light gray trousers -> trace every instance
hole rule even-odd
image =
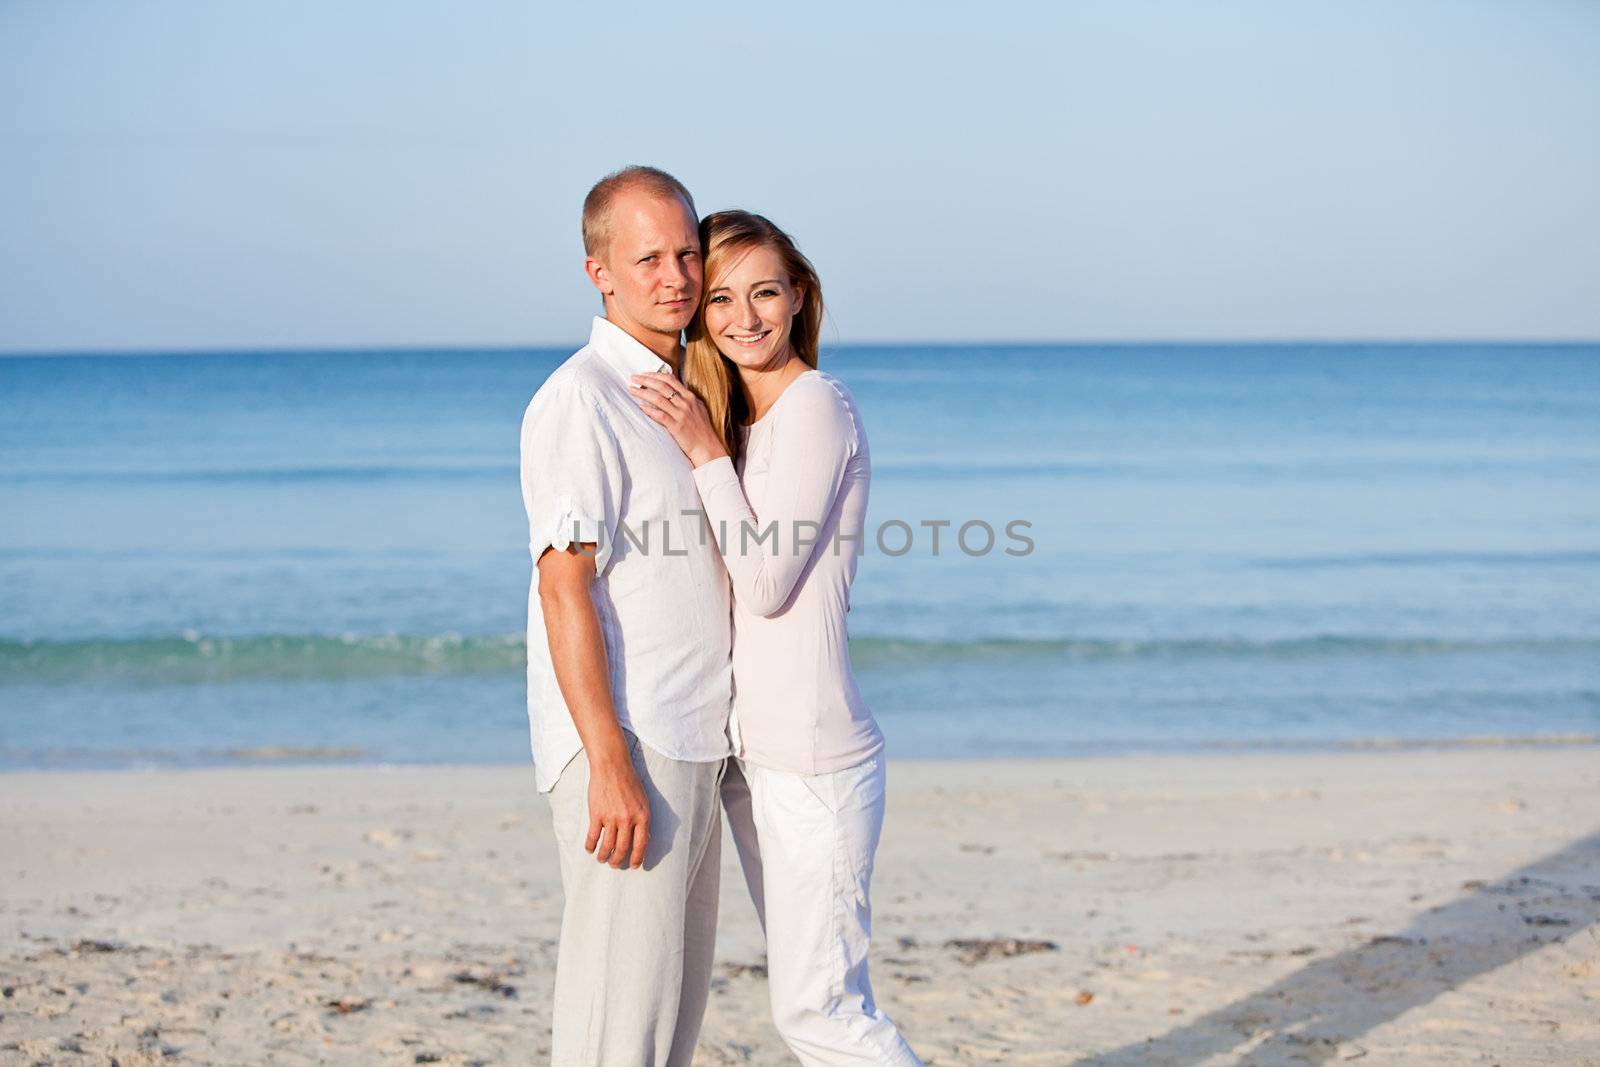
[[[615,870],[583,850],[589,824],[588,807],[589,763],[582,752],[569,763],[549,795],[565,899],[556,974],[551,1063],[557,1067],[689,1067],[707,1003],[713,959],[720,870],[721,824],[718,790],[725,762],[693,763],[664,757],[628,734],[629,748],[650,804],[650,837],[642,869]]]

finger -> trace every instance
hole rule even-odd
[[[632,845],[630,828],[624,824],[618,827],[609,862],[610,866],[614,869],[621,869],[625,864],[632,849]]]
[[[604,824],[602,828],[600,837],[595,852],[595,857],[598,862],[603,863],[607,862],[612,854],[616,838],[616,828],[610,824]]]
[[[636,827],[633,838],[633,848],[629,866],[635,868],[643,867],[645,853],[649,837],[648,820]]]
[[[661,388],[671,388],[677,383],[677,379],[663,370],[643,373],[633,376],[635,380]]]
[[[602,833],[603,826],[597,818],[591,818],[590,826],[585,840],[584,849],[586,853],[594,853]]]
[[[649,391],[660,402],[675,403],[681,401],[682,385],[675,379],[660,372],[656,372],[645,377],[639,382],[640,392]]]
[[[653,374],[634,376],[632,383],[636,392],[664,395],[671,390],[672,386]]]

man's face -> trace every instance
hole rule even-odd
[[[702,288],[702,265],[697,222],[682,199],[661,197],[646,190],[625,190],[612,203],[610,245],[586,261],[586,269],[592,281],[606,298],[608,317],[637,338],[641,331],[672,338],[674,344],[695,313]]]

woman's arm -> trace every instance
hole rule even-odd
[[[722,456],[694,469],[694,475],[707,516],[717,533],[736,598],[746,608],[764,617],[778,613],[788,602],[802,574],[815,553],[836,550],[821,534],[842,487],[846,467],[856,446],[854,424],[842,399],[826,382],[800,380],[789,387],[803,390],[773,414],[772,441],[762,512],[758,516],[747,499],[731,460]]]
[[[762,514],[754,513],[726,451],[697,463],[693,472],[707,517],[715,531],[737,602],[761,616],[775,615],[787,604],[802,573],[816,552],[836,550],[820,534],[842,487],[846,467],[858,444],[853,420],[843,398],[825,381],[801,378],[790,385],[773,417],[771,455]],[[700,428],[692,412],[679,413],[642,400],[642,407],[673,434],[692,462],[709,451],[703,442],[709,430],[709,420]],[[696,397],[691,399],[702,414],[704,409]]]

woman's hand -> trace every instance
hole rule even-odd
[[[630,376],[633,396],[647,414],[667,430],[691,462],[696,467],[729,454],[712,426],[704,403],[680,381],[669,373],[657,371]]]

